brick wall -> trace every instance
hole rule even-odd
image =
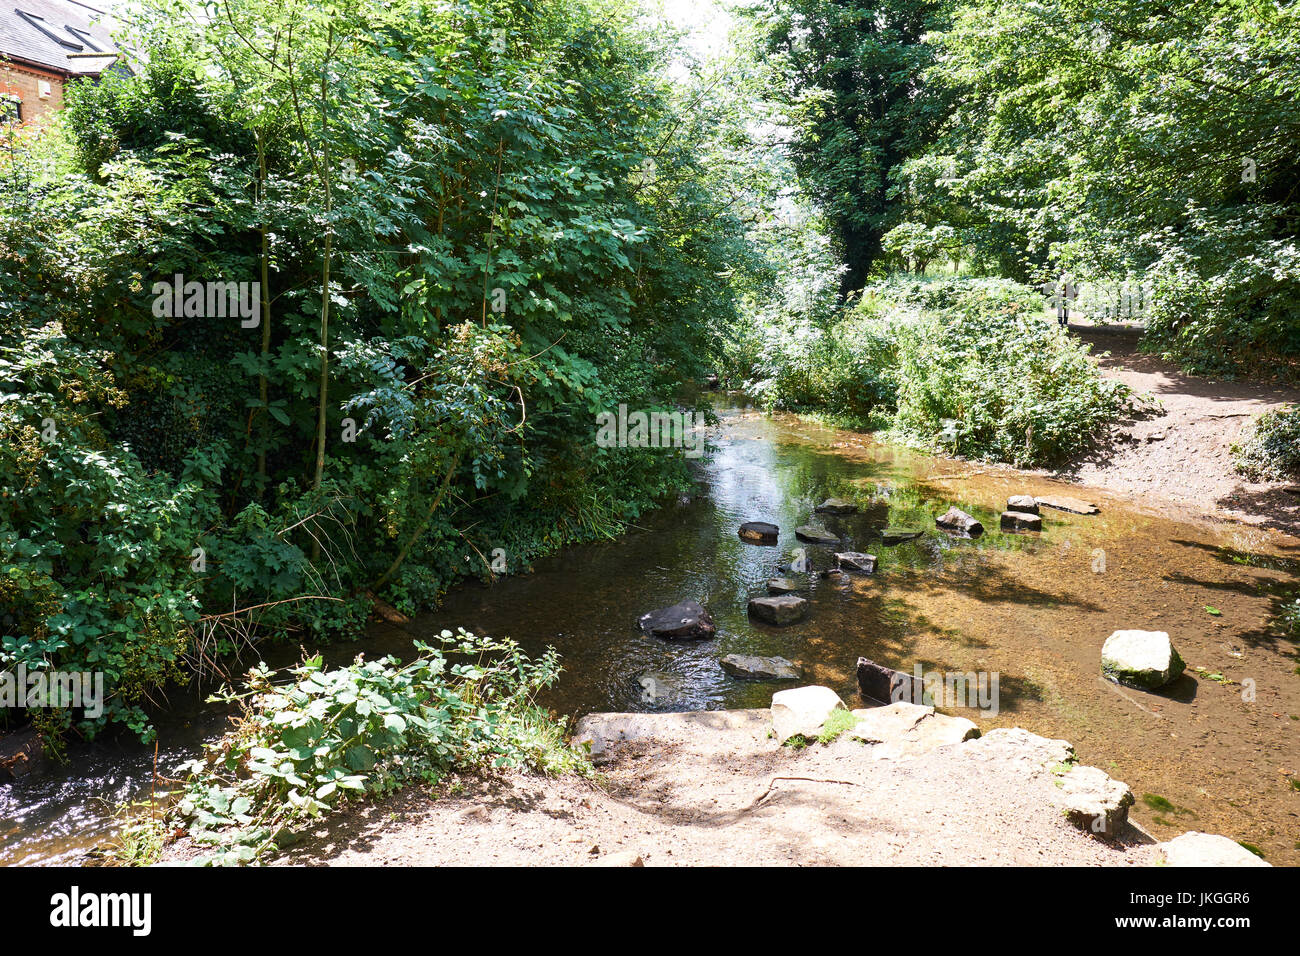
[[[0,60],[0,94],[17,94],[22,100],[22,118],[24,123],[39,121],[47,115],[61,109],[63,101],[63,79],[58,75]],[[50,83],[50,95],[44,99],[39,97],[38,84],[41,79]]]

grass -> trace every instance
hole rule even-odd
[[[835,740],[844,733],[854,728],[859,720],[850,711],[837,709],[827,718],[817,739],[821,744],[829,744]]]

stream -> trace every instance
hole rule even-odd
[[[1300,587],[1300,555],[1284,536],[1251,526],[1182,519],[1165,509],[997,467],[932,457],[786,415],[769,415],[724,398],[694,494],[647,517],[619,540],[575,547],[536,562],[530,573],[454,589],[438,609],[405,625],[375,624],[363,640],[330,647],[329,659],[343,662],[358,654],[409,657],[411,639],[449,627],[514,638],[532,653],[556,646],[566,671],[540,702],[571,717],[602,710],[689,710],[768,706],[777,684],[735,681],[719,667],[718,658],[730,653],[784,656],[803,665],[804,681],[831,686],[851,707],[858,706],[854,665],[860,655],[901,670],[997,673],[998,711],[945,707],[986,729],[1011,725],[1073,742],[1079,758],[1130,784],[1138,800],[1130,815],[1161,840],[1190,829],[1221,834],[1255,845],[1275,864],[1300,864],[1300,683],[1296,642],[1272,622],[1283,598]],[[54,772],[0,787],[0,864],[73,862],[112,832],[114,807],[149,791],[155,750],[124,739],[79,748]],[[800,546],[818,569],[832,566],[831,550],[863,550],[878,556],[876,574],[813,577],[807,619],[781,628],[750,622],[746,607]],[[1100,647],[1110,632],[1124,627],[1167,631],[1187,664],[1186,675],[1155,694],[1117,686],[1100,679]],[[201,701],[207,688],[175,696],[159,720],[158,770],[167,774],[221,730],[224,714]],[[666,642],[636,630],[639,615],[688,598],[707,604],[718,628],[712,641]],[[1099,504],[1101,514],[1085,516],[1044,509],[1042,533],[999,532],[998,515],[1010,494],[1066,494]],[[987,532],[974,540],[936,532],[934,518],[954,504],[982,520]],[[757,546],[740,541],[736,528],[750,519],[774,522],[782,528],[778,547]],[[821,523],[844,538],[842,549],[797,543],[795,526]],[[811,518],[813,506],[832,495],[858,503],[856,516]],[[916,541],[885,547],[878,533],[888,525],[925,531]]]

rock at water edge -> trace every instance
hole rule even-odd
[[[810,739],[819,735],[826,721],[834,710],[846,710],[845,706],[832,689],[818,685],[813,685],[779,692],[772,697],[771,711],[775,735],[779,743],[783,744],[792,737],[800,735]]]

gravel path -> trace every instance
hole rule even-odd
[[[1283,492],[1284,483],[1253,483],[1234,472],[1230,450],[1254,415],[1300,400],[1300,390],[1262,382],[1232,382],[1186,375],[1169,363],[1137,351],[1140,329],[1073,324],[1070,330],[1091,345],[1105,376],[1122,382],[1139,395],[1149,395],[1159,402],[1154,414],[1118,426],[1107,445],[1060,476],[1135,497],[1155,496],[1186,507],[1193,514],[1260,524],[1291,533],[1300,533],[1300,497]]]

